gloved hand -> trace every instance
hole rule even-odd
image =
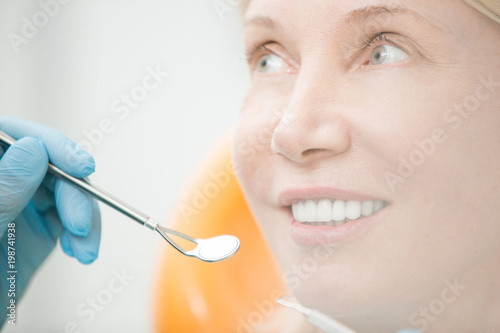
[[[0,130],[19,140],[7,150],[0,148],[0,303],[4,309],[10,282],[6,279],[7,271],[16,270],[16,299],[20,299],[21,295],[33,274],[53,249],[59,237],[63,252],[85,264],[89,264],[97,258],[100,240],[100,213],[96,202],[87,195],[61,180],[51,175],[46,175],[49,160],[56,166],[72,176],[80,178],[87,177],[95,171],[95,163],[91,155],[81,149],[66,136],[48,127],[15,117],[1,117],[0,122]],[[8,263],[15,257],[14,270]],[[6,319],[3,314],[0,324]]]
[[[414,329],[404,329],[397,332],[398,333],[421,333],[421,331]]]

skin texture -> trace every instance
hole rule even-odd
[[[419,1],[253,0],[246,11],[244,33],[252,79],[234,138],[233,159],[240,182],[251,209],[285,272],[293,293],[301,303],[338,319],[359,332],[394,332],[407,326],[430,332],[500,332],[500,241],[500,78],[500,26],[458,0]],[[390,202],[378,218],[349,237],[334,242],[324,239],[329,249],[318,258],[318,246],[299,244],[290,237],[290,207],[280,204],[279,196],[285,189],[330,187]],[[370,60],[375,48],[386,44],[403,51],[401,59],[387,64],[373,64]],[[399,172],[402,159],[408,160],[412,156],[423,156],[423,161],[406,175]],[[307,271],[296,269],[314,257],[317,263]],[[262,57],[274,53],[272,64],[262,69]],[[422,150],[418,143],[434,141],[434,149]],[[379,33],[389,33],[383,37],[369,43]],[[254,52],[254,45],[267,44]]]

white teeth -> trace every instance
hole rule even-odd
[[[317,221],[316,206],[315,202],[312,200],[307,200],[304,205],[305,216],[306,222],[315,222]]]
[[[370,216],[378,212],[387,206],[386,202],[380,200],[370,201],[362,201],[350,200],[346,201],[342,200],[322,199],[318,201],[310,200],[311,199],[295,202],[292,206],[292,212],[294,217],[297,222],[328,225],[338,225],[364,217]]]
[[[379,201],[374,201],[374,206],[373,210],[375,214],[376,213],[383,209],[386,205],[385,202],[378,200]]]
[[[296,220],[302,222],[306,222],[305,216],[304,203],[305,202],[297,202],[296,204],[292,205],[293,210],[293,214]]]
[[[328,222],[332,220],[332,201],[327,199],[323,199],[325,200],[320,200],[317,206],[317,212],[316,210],[317,217],[317,221],[320,222]]]
[[[361,202],[359,201],[347,201],[346,204],[346,214],[345,212],[346,218],[353,220],[358,219],[361,215]]]
[[[345,202],[342,200],[336,200],[333,202],[332,209],[332,219],[335,221],[344,221],[346,216],[345,215]]]
[[[295,218],[296,220],[299,214],[298,213],[298,208],[300,204],[300,202],[296,202],[298,203],[292,205],[292,213]]]
[[[373,214],[374,208],[374,202],[372,201],[363,201],[361,204],[361,214],[364,216],[368,216]]]

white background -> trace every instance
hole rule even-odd
[[[219,15],[214,6],[215,1],[228,4],[238,1],[218,0],[74,0],[61,7],[59,12],[26,44],[21,44],[17,54],[8,40],[9,31],[20,35],[23,17],[30,18],[41,9],[37,0],[0,0],[0,113],[20,116],[55,127],[79,143],[84,138],[83,131],[96,129],[103,118],[110,118],[115,124],[114,132],[105,135],[100,143],[91,149],[98,165],[93,182],[164,223],[174,211],[178,195],[208,148],[236,122],[248,80],[243,53],[239,8],[233,8]],[[20,304],[17,327],[5,326],[3,332],[63,332],[67,322],[76,321],[83,332],[153,332],[153,298],[158,267],[165,245],[158,236],[102,204],[103,225],[100,255],[95,264],[84,266],[63,254],[59,245],[37,273]],[[157,67],[170,73],[169,77],[123,120],[110,110],[112,102],[123,93],[127,93],[142,81],[148,67]],[[75,313],[78,305],[108,286],[113,270],[123,270],[136,277],[126,288],[89,323]]]

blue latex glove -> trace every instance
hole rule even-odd
[[[16,289],[16,298],[19,299],[34,272],[52,251],[59,237],[63,251],[84,264],[89,264],[97,258],[100,239],[100,213],[96,202],[87,195],[53,176],[46,174],[49,160],[56,166],[72,176],[80,178],[87,177],[95,171],[95,163],[91,155],[81,149],[66,136],[48,127],[15,117],[1,117],[0,122],[0,130],[19,140],[6,151],[0,147],[0,297],[2,309],[6,303],[9,286],[7,279],[8,259],[9,233],[12,234],[11,226],[15,225],[15,243],[13,247],[15,251]],[[0,324],[4,321],[6,316],[2,315]]]

